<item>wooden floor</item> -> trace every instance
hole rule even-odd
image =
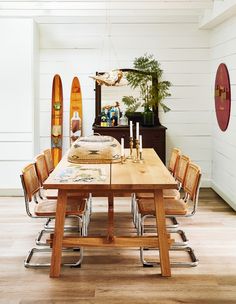
[[[0,256],[0,303],[19,303],[23,304],[34,303],[77,303],[82,304],[103,303],[133,303],[138,304],[159,303],[163,304],[184,303],[197,303],[201,304],[216,303],[223,304],[236,303],[236,213],[211,190],[201,190],[200,204],[196,215],[192,218],[181,220],[181,224],[190,240],[190,244],[194,249],[200,261],[199,265],[194,268],[172,269],[172,278],[161,278],[159,268],[142,268],[139,259],[139,253],[137,249],[116,249],[112,250],[98,249],[85,249],[85,257],[81,268],[63,268],[61,279],[49,279],[49,269],[27,269],[22,265],[28,250],[34,246],[34,240],[37,233],[42,226],[42,221],[28,218],[25,212],[23,198],[0,198],[0,233],[1,237]],[[130,207],[128,200],[118,198],[115,204],[117,212],[116,219],[117,232],[121,234],[126,230],[131,234],[135,232],[131,220],[129,211]],[[90,231],[98,234],[103,233],[102,227],[106,221],[106,203],[104,199],[96,199],[94,203],[94,211],[91,222]],[[181,258],[186,258],[184,254]]]

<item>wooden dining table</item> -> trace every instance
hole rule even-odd
[[[177,184],[175,180],[153,149],[143,149],[143,160],[139,162],[135,162],[127,159],[125,163],[99,164],[73,164],[67,161],[67,156],[66,154],[42,186],[46,189],[58,189],[58,194],[54,234],[51,241],[52,250],[50,272],[50,278],[56,278],[60,276],[61,268],[61,260],[62,248],[67,247],[123,247],[152,247],[159,248],[161,275],[165,277],[171,276],[171,272],[169,254],[169,249],[173,241],[170,237],[166,230],[165,215],[163,196],[163,189],[177,189]],[[84,195],[91,193],[95,196],[108,197],[108,211],[107,234],[103,236],[95,236],[91,235],[78,237],[64,236],[65,213],[68,194],[74,192]],[[138,192],[153,193],[156,211],[156,223],[158,232],[156,236],[116,236],[114,232],[114,197],[124,196]],[[66,178],[74,169],[76,172],[83,171],[94,172],[95,178],[89,180],[77,178],[73,180]]]

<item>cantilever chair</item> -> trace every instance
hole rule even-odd
[[[35,164],[32,163],[23,168],[21,176],[21,179],[24,192],[26,213],[32,218],[47,218],[54,219],[56,214],[56,208],[57,202],[56,200],[42,199],[40,196],[40,183],[36,171]],[[87,231],[86,200],[80,198],[72,197],[68,199],[66,213],[66,217],[75,218],[78,222],[78,227],[77,231],[83,236],[87,235]],[[25,267],[40,267],[51,266],[48,264],[30,263],[32,257],[35,252],[50,252],[51,248],[32,248],[26,258],[25,263]],[[82,261],[83,257],[83,248],[80,248],[80,259],[75,263],[65,265],[79,267]],[[39,244],[42,234],[47,230],[43,229],[39,234],[37,241]],[[47,232],[54,232],[50,228]]]
[[[180,186],[183,181],[186,172],[187,171],[183,172],[183,166],[186,165],[185,158],[187,162],[187,164],[190,159],[186,156],[184,156],[184,161],[182,157],[181,162],[180,166],[179,164],[180,156],[181,156],[181,152],[178,148],[173,148],[168,166],[168,169],[170,172],[175,178],[179,184]],[[131,212],[133,216],[133,221],[136,228],[137,228],[138,214],[136,199],[144,199],[153,198],[153,194],[151,193],[136,193],[132,195]],[[180,194],[179,189],[180,191],[181,185],[178,190],[176,189],[164,189],[163,194],[164,198],[171,199],[178,199],[180,198]],[[171,228],[172,227],[178,228],[178,223],[175,218],[169,217],[172,222]],[[186,166],[185,169],[186,171]]]
[[[178,184],[178,190],[176,189],[164,189],[163,192],[164,199],[180,199],[180,191],[184,182],[187,171],[188,166],[190,162],[190,158],[188,156],[184,155],[180,155],[178,159],[178,163],[175,170],[175,178]],[[167,225],[167,228],[172,229],[177,229],[179,224],[176,218],[170,215],[166,215],[166,217],[170,219],[172,223]],[[137,199],[144,199],[153,198],[153,194],[152,194],[148,196],[147,193],[139,193],[136,195]],[[179,230],[179,234],[180,232],[185,240],[186,240],[181,230]],[[137,211],[136,218],[138,217],[138,209]]]
[[[183,198],[179,199],[164,199],[166,217],[188,217],[192,216],[196,213],[198,202],[201,174],[201,168],[194,164],[190,162],[188,165],[185,178],[183,182],[183,188],[184,194]],[[145,231],[145,227],[144,222],[147,217],[155,217],[156,213],[153,199],[139,199],[137,203],[138,207],[139,216],[138,217],[138,234],[143,235]],[[170,250],[176,251],[183,250],[187,252],[190,256],[192,262],[184,262],[172,263],[173,266],[195,266],[199,263],[191,247],[188,247],[188,241],[183,231],[181,230],[169,230],[167,229],[169,233],[179,233],[183,240],[183,242],[176,242],[171,246]],[[140,248],[140,257],[142,262],[144,266],[153,266],[154,263],[145,261],[143,248]],[[191,202],[192,204],[191,209],[189,206]]]

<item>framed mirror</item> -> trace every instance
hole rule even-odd
[[[116,102],[119,102],[120,108],[121,113],[125,113],[127,107],[126,106],[122,101],[123,96],[132,96],[136,98],[140,97],[140,93],[138,89],[132,89],[129,85],[117,86],[113,86],[99,85],[96,80],[95,83],[95,114],[97,118],[100,114],[101,112],[103,107],[108,106],[106,105],[115,106]],[[105,73],[100,72],[96,72],[96,75],[102,75]],[[143,107],[139,107],[138,111],[143,111]]]

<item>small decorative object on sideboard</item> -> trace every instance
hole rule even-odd
[[[119,125],[120,123],[120,117],[122,114],[119,107],[119,103],[117,102],[116,101],[115,105],[106,105],[103,107],[98,119],[95,120],[96,124],[100,124],[100,126],[105,127],[114,127]]]

